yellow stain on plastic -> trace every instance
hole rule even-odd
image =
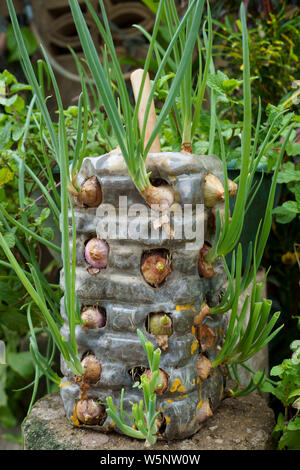
[[[168,416],[165,416],[166,423],[168,423],[169,424],[171,420],[170,419]]]
[[[174,401],[172,399],[168,399],[167,401],[166,399],[167,403],[172,403]]]
[[[189,396],[186,394],[184,395],[182,395],[178,397],[175,398],[178,400],[180,400]]]
[[[170,392],[175,392],[181,383],[180,379],[175,379],[170,389]]]
[[[185,305],[177,305],[176,307],[176,311],[187,310],[192,309],[195,313],[195,308],[193,307],[193,303]]]
[[[64,383],[60,383],[59,386],[61,388],[64,386],[68,386],[72,385],[71,382],[62,382]]]
[[[197,408],[200,409],[201,408],[203,404],[203,400],[200,400],[198,404],[197,403]]]
[[[201,383],[200,382],[200,378],[197,378],[197,384]]]
[[[185,392],[185,389],[183,385],[180,385],[182,386],[178,387],[178,391],[182,393]]]
[[[214,370],[211,375],[211,377],[214,377],[216,374],[216,370]]]
[[[76,410],[75,405],[73,409],[73,414],[70,418],[72,422],[74,425],[79,427],[80,425],[80,423],[78,419],[76,414]]]
[[[191,348],[191,355],[192,355],[196,352],[198,345],[198,341],[197,339],[192,343]]]
[[[192,382],[193,384],[194,386],[196,382],[195,377]]]
[[[223,329],[224,328],[220,327],[219,326],[218,331],[219,336],[222,336],[223,334]]]
[[[196,330],[195,326],[192,326],[191,331],[194,336],[196,332]]]
[[[113,427],[117,424],[115,422],[111,422],[109,426],[112,427]]]

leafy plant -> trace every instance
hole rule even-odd
[[[140,402],[132,405],[132,417],[123,411],[124,389],[122,389],[119,409],[115,406],[111,397],[106,398],[108,408],[106,409],[107,413],[125,435],[139,439],[146,439],[145,445],[151,445],[155,444],[157,437],[157,428],[156,421],[160,413],[159,411],[156,411],[156,395],[154,391],[159,381],[159,367],[161,351],[158,347],[154,352],[153,344],[146,339],[141,331],[137,329],[137,333],[147,357],[151,373],[151,380],[145,375],[141,375],[141,382],[134,385],[142,389],[144,397]],[[128,419],[132,424],[132,426],[127,425]]]
[[[283,224],[291,222],[294,218],[299,218],[300,214],[300,170],[299,165],[295,165],[290,161],[282,164],[282,169],[278,176],[278,182],[282,183],[287,185],[287,190],[294,195],[294,200],[290,199],[284,202],[273,210],[275,217],[276,222]]]
[[[300,341],[296,340],[291,343],[290,347],[293,352],[289,359],[284,359],[282,363],[273,367],[270,372],[271,377],[277,378],[277,380],[265,381],[261,387],[262,391],[270,393],[276,397],[282,404],[284,411],[279,413],[277,419],[277,423],[273,432],[273,436],[278,442],[278,449],[300,450],[300,418],[299,414],[300,406]]]
[[[287,2],[281,2],[280,7],[267,14],[264,18],[248,13],[249,25],[248,33],[249,37],[250,61],[251,69],[257,77],[256,85],[253,91],[256,106],[260,98],[264,104],[270,103],[277,106],[284,96],[290,92],[293,82],[299,78],[297,65],[299,60],[298,53],[300,41],[299,26],[299,8],[290,8]],[[238,78],[243,66],[243,50],[241,44],[241,24],[234,14],[226,14],[223,21],[214,20],[216,32],[216,39],[214,49],[216,55],[226,56],[233,67],[234,76]]]

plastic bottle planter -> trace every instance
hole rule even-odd
[[[148,238],[143,240],[113,239],[106,240],[109,246],[108,266],[96,273],[90,270],[84,256],[85,246],[88,240],[97,236],[96,208],[86,208],[75,206],[75,213],[77,236],[76,290],[82,312],[88,306],[98,306],[102,313],[100,324],[89,328],[89,317],[85,326],[78,325],[76,331],[78,349],[82,357],[92,353],[101,365],[99,374],[88,390],[88,397],[92,401],[84,403],[87,408],[99,401],[104,403],[106,396],[112,396],[115,404],[119,405],[121,389],[124,388],[124,410],[131,414],[131,402],[138,402],[142,397],[142,391],[132,385],[148,367],[147,360],[136,332],[138,327],[157,348],[160,343],[162,351],[160,367],[167,375],[167,389],[157,394],[157,405],[162,414],[160,433],[163,438],[170,439],[186,438],[200,429],[202,423],[220,403],[223,389],[223,376],[220,368],[207,370],[205,366],[216,357],[224,329],[224,317],[220,315],[212,317],[206,316],[201,325],[200,341],[195,338],[199,330],[194,321],[203,301],[216,306],[225,278],[224,266],[218,262],[214,265],[215,275],[210,278],[200,277],[198,271],[199,249],[185,250],[186,239],[154,239]],[[223,177],[221,163],[215,156],[199,156],[176,153],[148,154],[147,166],[154,179],[159,178],[174,187],[176,201],[182,206],[186,204],[203,204],[203,184],[206,174],[213,174],[222,181]],[[95,158],[86,158],[82,166],[79,177],[80,184],[96,174],[102,190],[102,203],[108,203],[118,208],[120,196],[128,196],[128,206],[145,203],[129,177],[122,155],[118,151]],[[79,418],[77,405],[82,392],[73,375],[62,360],[62,370],[64,377],[61,388],[61,394],[67,416],[74,424],[86,426]],[[167,255],[171,269],[164,281],[157,287],[148,284],[141,273],[141,259],[149,252]],[[162,341],[150,332],[151,318],[154,313],[165,313],[168,319],[167,341]],[[89,420],[89,427],[106,432],[116,428],[102,407],[104,414],[100,420]],[[206,207],[204,239],[211,244],[214,234],[208,222],[211,209]],[[205,341],[205,331],[212,332],[211,341]],[[68,339],[68,329],[66,323],[62,332]],[[62,272],[61,280],[62,286],[64,281]],[[62,300],[62,313],[65,318]],[[206,372],[201,371],[203,365]]]

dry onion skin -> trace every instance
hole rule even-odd
[[[171,268],[168,259],[160,254],[148,254],[144,256],[141,266],[141,270],[145,280],[153,287],[158,287],[166,278],[171,271]]]
[[[210,309],[210,308],[206,302],[204,302],[201,306],[200,310],[196,316],[194,318],[194,322],[193,322],[196,326],[200,325],[206,316],[209,315]]]
[[[88,271],[92,274],[95,274],[101,270],[106,268],[108,263],[109,247],[107,243],[103,240],[95,237],[88,241],[85,247],[84,253],[85,259],[91,269]]]
[[[92,399],[84,399],[78,401],[76,407],[76,415],[78,419],[82,424],[89,425],[102,425],[106,417],[105,408],[103,405],[99,404],[96,400]]]
[[[84,308],[81,313],[81,318],[83,322],[83,328],[92,329],[103,328],[106,324],[106,318],[105,316],[98,307],[94,307],[90,306]]]
[[[160,373],[160,378],[158,381],[154,390],[155,393],[159,395],[163,394],[167,389],[168,385],[168,377],[166,373],[161,369],[159,369]],[[149,379],[149,383],[150,382],[152,378],[152,374],[150,369],[147,369],[143,374],[143,376],[145,376]]]
[[[210,249],[209,245],[204,244],[199,253],[198,270],[200,276],[207,278],[212,278],[215,274],[215,272],[211,263],[206,261],[205,257]]]
[[[100,362],[98,360],[95,355],[91,354],[90,354],[86,356],[85,356],[81,362],[82,366],[84,367],[85,371],[83,378],[84,381],[90,384],[94,384],[98,382],[100,378],[102,369]]]
[[[88,207],[97,207],[101,204],[102,200],[102,192],[100,184],[96,176],[92,176],[85,181],[82,185],[79,192],[76,197],[81,201],[81,203]]]
[[[206,380],[210,373],[212,368],[212,364],[210,360],[205,356],[203,355],[199,355],[197,360],[196,363],[197,372],[199,377],[202,381]]]

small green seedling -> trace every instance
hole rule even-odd
[[[160,413],[159,411],[156,411],[156,396],[154,389],[159,387],[160,376],[159,369],[161,350],[158,348],[154,351],[153,343],[147,341],[141,330],[136,330],[147,357],[152,376],[151,381],[143,374],[140,382],[133,385],[142,389],[144,397],[139,403],[132,404],[132,417],[125,413],[123,407],[124,393],[124,389],[122,389],[119,409],[115,406],[110,396],[106,398],[107,407],[106,412],[116,424],[121,431],[127,436],[139,439],[145,439],[145,445],[148,446],[154,445],[157,439],[157,426],[156,421]],[[128,419],[132,426],[128,425]]]

